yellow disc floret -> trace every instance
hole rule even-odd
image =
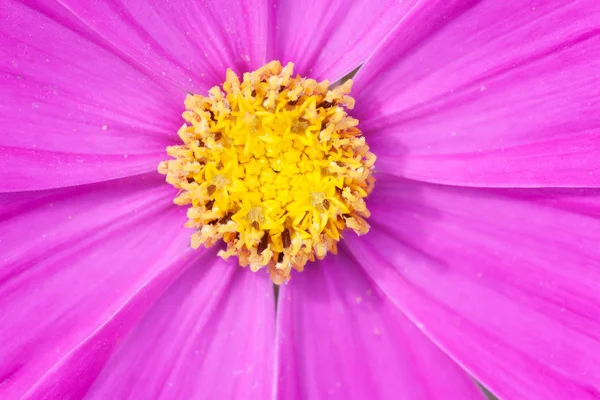
[[[348,95],[352,84],[350,80],[332,89],[328,81],[320,82],[293,76],[293,63],[283,67],[276,60],[251,73],[245,73],[242,81],[229,69],[223,87],[212,87],[207,96],[187,95],[183,117],[187,121],[178,132],[183,144],[167,148],[167,153],[175,159],[159,164],[159,172],[167,176],[166,181],[181,190],[174,203],[189,206],[187,227],[196,229],[191,242],[192,247],[211,246],[222,239],[226,247],[218,253],[224,258],[237,255],[241,266],[249,266],[254,271],[266,266],[274,282],[279,284],[289,279],[292,268],[301,271],[307,262],[324,258],[328,251],[335,254],[342,230],[349,228],[359,234],[365,234],[370,229],[365,220],[369,215],[364,199],[371,192],[374,182],[372,172],[375,159],[357,126],[359,121],[347,115],[346,109],[352,109],[355,101]]]

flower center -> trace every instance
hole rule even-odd
[[[369,227],[364,218],[369,216],[364,199],[371,192],[375,179],[371,174],[375,160],[357,126],[359,121],[347,115],[346,109],[353,109],[354,99],[349,96],[352,80],[331,89],[329,82],[293,77],[293,63],[283,67],[278,61],[273,61],[253,72],[244,74],[242,81],[229,69],[223,87],[213,87],[206,96],[188,95],[185,101],[184,124],[178,132],[183,144],[166,148],[173,160],[160,162],[159,171],[180,193],[174,202],[179,205],[189,205],[187,227],[196,229],[191,241],[191,247],[211,246],[222,239],[226,247],[218,253],[223,258],[237,256],[241,266],[249,266],[254,271],[266,266],[273,281],[278,284],[288,280],[292,269],[302,271],[307,262],[325,258],[327,252],[336,253],[342,231],[348,227],[360,235],[368,232]]]

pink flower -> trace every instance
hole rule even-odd
[[[0,398],[187,399],[482,399],[470,375],[504,399],[598,399],[600,393],[600,1],[566,1],[293,1],[289,0],[113,1],[4,1],[0,5],[1,124],[0,151]],[[377,159],[377,185],[368,200],[371,230],[364,238],[348,234],[340,243],[340,254],[308,265],[280,290],[276,307],[270,278],[216,258],[216,250],[191,250],[184,208],[173,205],[174,191],[156,171],[167,146],[176,144],[186,92],[203,93],[224,80],[227,67],[237,72],[252,71],[273,59],[294,63],[301,76],[336,81],[362,64],[354,80],[355,115]]]

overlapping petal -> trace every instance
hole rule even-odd
[[[247,269],[238,268],[237,259],[227,263],[217,257],[211,265],[195,265],[179,278],[148,313],[137,327],[126,337],[86,397],[90,399],[104,399],[108,398],[131,399],[267,399],[271,393],[273,381],[274,328],[275,312],[272,284],[266,274],[253,273]]]
[[[357,263],[344,252],[320,262],[307,265],[305,271],[294,275],[290,284],[281,287],[278,308],[278,371],[277,398],[282,399],[398,399],[484,399],[483,395],[468,376],[427,338],[382,294]]]
[[[536,1],[527,3],[487,1],[432,1],[421,2],[408,14],[356,77],[357,115],[373,149],[379,157],[377,166],[380,170],[415,179],[452,184],[480,186],[536,187],[542,186],[595,187],[600,186],[600,72],[597,61],[600,48],[600,3],[593,0]]]
[[[2,11],[0,29],[0,70],[1,90],[0,123],[3,130],[0,136],[0,172],[3,178],[0,184],[0,191],[11,191],[56,188],[106,180],[155,170],[158,162],[165,157],[164,150],[176,137],[176,131],[181,124],[180,116],[185,92],[175,95],[146,74],[103,47],[100,43],[78,31],[76,26],[66,26],[44,14],[20,4],[8,2]]]
[[[268,41],[272,34],[272,22],[275,9],[271,5],[271,0],[220,0],[196,1],[174,0],[144,0],[83,2],[76,0],[67,0],[60,3],[133,64],[149,71],[154,75],[183,91],[203,92],[224,81],[226,68],[230,68],[238,73],[252,71],[266,63]]]
[[[595,399],[600,393],[600,306],[597,301],[600,288],[600,229],[598,208],[599,190],[534,189],[520,190],[452,188],[382,176],[371,203],[373,229],[363,241],[348,237],[349,246],[374,281],[427,335],[478,379],[502,398],[551,399]]]
[[[271,52],[275,55],[271,57],[284,62],[293,62],[297,65],[295,72],[305,76],[317,79],[327,79],[333,82],[341,78],[361,65],[404,15],[418,2],[414,0],[402,1],[375,1],[361,0],[349,2],[342,0],[327,1],[315,0],[299,2],[291,0],[279,0],[276,5],[278,11],[276,20],[275,45]]]
[[[189,232],[181,227],[185,221],[185,211],[172,204],[173,189],[157,184],[160,179],[154,174],[74,188],[0,195],[0,253],[2,267],[0,271],[0,377],[0,397],[9,399],[23,397],[57,399],[76,398],[85,393],[104,365],[117,344],[135,324],[153,302],[184,269],[193,264],[199,269],[215,256],[202,258],[203,252],[189,252]]]

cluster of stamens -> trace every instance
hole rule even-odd
[[[374,184],[372,173],[375,158],[357,127],[358,121],[347,114],[346,109],[352,109],[355,101],[348,95],[352,84],[350,80],[332,89],[329,82],[293,77],[293,63],[283,67],[278,61],[274,61],[253,72],[244,74],[242,81],[229,69],[223,87],[212,87],[207,96],[187,95],[183,117],[187,121],[178,132],[182,145],[168,147],[167,152],[173,159],[159,164],[159,172],[166,175],[166,181],[181,190],[174,203],[189,206],[187,227],[195,229],[191,243],[193,249],[203,245],[209,247],[222,240],[227,246],[218,253],[223,258],[237,256],[241,266],[249,266],[254,271],[266,266],[273,281],[278,284],[288,280],[292,269],[302,271],[306,262],[324,258],[328,252],[336,253],[342,230],[347,228],[364,235],[370,227],[365,220],[369,215],[365,201]]]

